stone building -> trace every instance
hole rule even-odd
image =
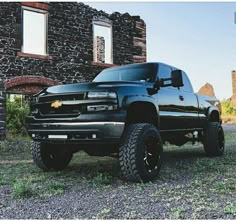
[[[117,65],[146,61],[146,30],[144,21],[138,16],[131,16],[127,13],[123,14],[116,12],[112,14],[108,14],[102,11],[98,11],[82,3],[66,2],[52,2],[48,3],[24,2],[0,2],[0,9],[0,77],[3,81],[7,92],[34,93],[43,87],[60,83],[70,83],[93,80],[96,74],[106,67]],[[95,47],[97,37],[104,39],[105,49],[104,53],[108,55],[106,60],[102,59],[97,59]]]
[[[104,37],[100,36],[96,36],[95,41],[94,53],[95,59],[96,61],[101,63],[105,63],[105,41]]]
[[[42,3],[32,2],[0,2],[0,78],[3,82],[2,88],[5,89],[7,94],[17,93],[24,94],[30,94],[35,93],[45,87],[58,84],[71,83],[86,81],[91,81],[103,68],[119,65],[146,61],[146,26],[144,21],[138,16],[132,16],[127,13],[123,14],[116,12],[109,14],[103,11],[99,11],[82,3],[72,2],[47,2]],[[97,39],[100,39],[100,45],[95,44]],[[0,119],[5,115],[1,114]]]
[[[214,89],[212,85],[208,83],[205,84],[205,85],[200,88],[198,92],[199,94],[208,96],[215,97]]]
[[[232,71],[232,88],[233,94],[231,98],[231,101],[234,109],[236,109],[236,71]]]

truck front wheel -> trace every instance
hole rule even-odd
[[[39,142],[33,141],[32,144],[31,148],[33,160],[36,165],[40,168],[45,171],[52,169],[56,170],[56,171],[64,169],[69,163],[72,158],[73,155],[71,151],[62,146],[58,144],[50,144]]]
[[[157,129],[154,125],[146,123],[135,123],[128,126],[123,136],[123,140],[119,150],[119,159],[121,174],[122,178],[126,180],[140,182],[140,181],[147,182],[153,180],[158,176],[161,166],[162,160],[163,146],[161,138],[159,133]]]
[[[220,123],[216,122],[209,122],[206,128],[205,129],[203,142],[204,148],[205,151],[208,156],[219,156],[223,155],[225,144],[224,132],[222,127]]]

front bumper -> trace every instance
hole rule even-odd
[[[27,125],[27,129],[29,134],[33,140],[38,141],[58,142],[71,143],[79,143],[83,144],[94,143],[119,143],[119,142],[124,130],[125,124],[124,122],[44,122],[42,123],[31,123]]]

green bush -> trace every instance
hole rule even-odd
[[[228,100],[223,100],[221,103],[222,110],[222,114],[225,115],[234,115],[236,114],[236,110],[234,109],[232,103]]]
[[[6,121],[7,129],[8,133],[15,135],[26,135],[25,120],[30,111],[29,104],[27,101],[22,102],[20,98],[15,98],[14,102],[9,100],[11,99],[7,99],[6,104],[6,114],[7,112]]]

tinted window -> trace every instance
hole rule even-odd
[[[182,71],[183,82],[184,86],[180,88],[181,90],[187,92],[191,92],[192,94],[193,90],[193,89],[190,81],[188,77],[185,72]]]
[[[158,75],[159,79],[164,78],[170,78],[171,76],[171,68],[167,66],[160,64],[158,67]]]
[[[136,81],[151,82],[153,78],[154,73],[153,70],[153,64],[139,64],[137,65],[125,66],[123,67],[110,69],[106,69],[99,73],[98,76],[92,81],[97,82],[118,81]]]

